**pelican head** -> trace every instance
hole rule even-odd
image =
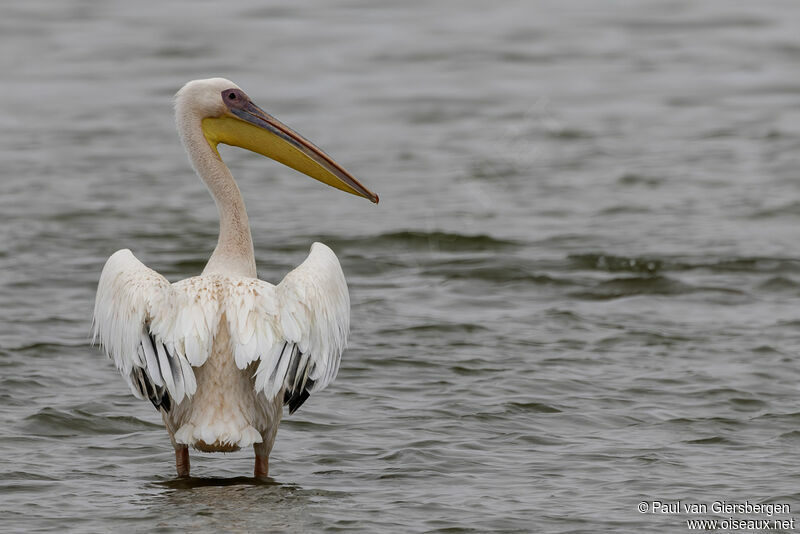
[[[188,82],[176,95],[176,113],[179,121],[199,122],[204,136],[218,158],[217,146],[220,143],[244,148],[277,161],[308,176],[343,191],[366,198],[376,204],[379,200],[378,195],[370,191],[322,150],[260,108],[235,83],[223,78],[213,78]]]

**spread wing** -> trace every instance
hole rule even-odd
[[[349,297],[347,285],[338,260],[332,250],[323,244],[314,243],[306,260],[287,275],[281,283],[275,286],[259,280],[251,280],[231,288],[234,294],[227,307],[236,363],[241,370],[258,359],[254,388],[272,399],[283,391],[283,400],[292,414],[302,405],[311,393],[321,390],[335,379],[349,331]]]
[[[313,392],[323,389],[336,377],[349,330],[349,293],[338,259],[326,245],[314,243],[306,260],[276,286],[253,278],[213,275],[193,277],[171,285],[165,278],[143,264],[127,249],[116,252],[107,261],[100,278],[94,311],[94,338],[99,340],[138,398],[148,398],[156,408],[168,411],[185,397],[193,395],[197,387],[192,367],[202,365],[208,357],[223,314],[226,318],[235,362],[242,371],[256,360],[255,388],[271,400],[282,393],[291,413],[297,410]]]
[[[95,341],[99,340],[131,388],[132,393],[139,399],[148,398],[156,408],[168,411],[186,396],[190,396],[196,391],[196,382],[191,365],[202,365],[208,355],[215,330],[218,304],[202,286],[214,283],[201,277],[191,278],[172,285],[161,275],[145,266],[126,248],[115,253],[107,260],[100,278],[95,305],[93,327]]]

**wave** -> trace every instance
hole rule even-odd
[[[485,234],[464,234],[441,231],[420,231],[407,230],[402,231],[382,233],[369,236],[355,237],[317,236],[316,239],[338,246],[377,247],[401,247],[411,250],[415,250],[451,252],[471,252],[504,250],[520,247],[521,243],[511,240],[495,238]]]
[[[731,288],[708,286],[696,286],[684,283],[669,277],[659,275],[657,276],[638,276],[623,278],[616,278],[604,281],[585,291],[576,292],[572,295],[579,298],[600,300],[620,298],[630,296],[649,295],[672,296],[707,291],[735,294],[744,294],[741,290]]]
[[[432,333],[436,334],[449,333],[457,334],[478,332],[490,330],[485,326],[472,323],[430,323],[404,327],[381,329],[378,333],[382,335],[389,335],[405,333],[423,334]]]
[[[78,409],[74,409],[66,411],[49,407],[45,407],[36,413],[25,418],[21,423],[21,430],[28,434],[46,437],[66,437],[90,434],[121,434],[160,428],[160,426],[131,416],[106,416],[94,414]]]
[[[586,254],[576,254],[568,256],[570,267],[578,269],[600,270],[610,272],[622,272],[645,273],[654,274],[660,271],[664,266],[664,261],[653,257],[630,257],[593,253]]]
[[[574,293],[574,296],[587,299],[609,299],[639,295],[677,295],[691,292],[693,287],[665,276],[653,276],[651,277],[639,277],[617,278],[601,282],[588,290]]]
[[[800,282],[781,276],[771,277],[759,284],[758,289],[771,292],[784,292],[789,291],[796,294],[800,288]]]
[[[574,285],[573,281],[567,278],[557,277],[536,272],[532,266],[518,265],[510,265],[493,260],[494,265],[464,265],[457,262],[447,265],[441,265],[421,271],[422,276],[440,276],[450,280],[475,280],[488,282],[515,283],[523,282],[536,285],[565,286]]]
[[[567,256],[568,268],[612,272],[623,272],[657,274],[663,271],[679,271],[702,270],[719,273],[800,273],[800,259],[762,256],[722,258],[709,258],[697,259],[682,257],[637,256],[620,256],[611,254],[595,253],[582,253]]]
[[[750,214],[748,218],[753,219],[762,219],[776,217],[796,217],[800,216],[800,202],[795,201],[778,206],[777,206],[756,211]]]
[[[536,402],[510,402],[505,404],[507,414],[508,413],[561,413],[562,410],[548,404]]]

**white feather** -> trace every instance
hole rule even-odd
[[[277,309],[274,315],[267,313],[261,315],[261,328],[265,331],[273,330],[275,341],[265,334],[263,340],[259,337],[257,352],[261,361],[256,373],[256,389],[265,393],[269,399],[280,393],[290,361],[292,352],[281,358],[283,343],[288,343],[287,350],[291,352],[291,346],[295,344],[303,356],[297,372],[303,369],[302,362],[308,360],[308,365],[314,369],[308,376],[316,381],[310,391],[320,391],[336,378],[342,353],[346,345],[349,328],[349,296],[346,282],[337,258],[330,248],[320,243],[314,243],[306,260],[286,276],[277,287],[256,280],[258,300],[264,309]]]
[[[145,357],[147,370],[155,385],[163,388],[164,384],[160,371],[156,355],[154,352],[149,336],[143,331],[141,337],[142,352]]]
[[[270,400],[281,394],[286,384],[296,390],[304,385],[312,392],[322,389],[335,379],[349,330],[349,298],[347,286],[337,258],[327,246],[315,242],[305,261],[290,273],[277,286],[252,278],[212,274],[186,279],[171,285],[166,279],[137,260],[129,250],[121,250],[110,257],[101,275],[95,307],[94,333],[127,381],[135,395],[141,397],[132,381],[131,371],[134,366],[144,368],[155,385],[164,385],[177,405],[197,392],[197,382],[192,367],[203,365],[208,358],[221,321],[225,316],[231,340],[231,356],[240,370],[258,360],[254,387]],[[247,431],[244,420],[236,424],[221,422],[181,426],[175,437],[179,443],[193,443],[200,439],[210,444],[221,438],[240,445],[260,442],[260,433]],[[155,352],[151,347],[146,328],[150,328],[155,344]],[[298,371],[288,378],[289,369]],[[306,384],[307,377],[314,381],[313,385]]]
[[[185,394],[190,398],[196,391],[197,385],[195,376],[190,364],[185,358],[179,358],[178,360],[180,364],[184,380],[185,390]]]
[[[157,339],[156,344],[158,360],[160,371],[167,389],[171,396],[174,398],[176,397],[176,386],[172,371],[169,364],[164,346]]]
[[[172,285],[162,276],[144,265],[126,248],[113,254],[107,261],[100,278],[94,311],[94,339],[99,340],[131,387],[135,390],[131,375],[133,366],[144,368],[155,386],[166,386],[176,403],[180,403],[185,394],[192,395],[196,389],[196,382],[190,364],[204,362],[210,349],[204,305],[215,309],[213,300],[194,298],[198,288],[208,284],[200,276]],[[167,351],[175,359],[176,369],[172,369],[167,358]],[[149,327],[156,344],[154,352],[147,333]],[[217,314],[216,308],[211,315]]]
[[[188,445],[193,443],[194,439],[194,425],[187,423],[179,428],[176,432],[174,436],[177,443],[186,444]]]

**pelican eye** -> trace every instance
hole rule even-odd
[[[222,91],[221,95],[223,100],[228,107],[231,108],[241,109],[247,104],[248,100],[247,96],[240,90],[234,88]]]

